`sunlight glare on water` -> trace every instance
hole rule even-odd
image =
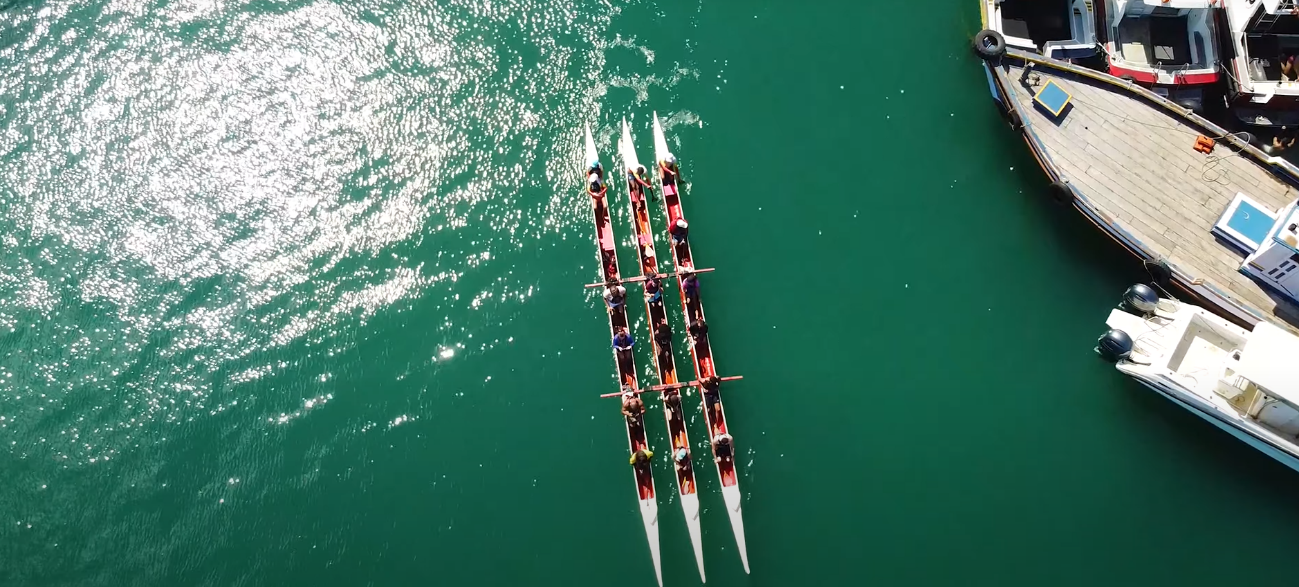
[[[0,364],[0,433],[13,453],[87,464],[143,442],[160,442],[172,426],[237,409],[270,423],[288,423],[334,399],[328,365],[316,367],[319,379],[291,392],[244,398],[240,386],[356,348],[355,328],[385,308],[403,309],[416,298],[432,299],[456,320],[428,326],[443,337],[428,362],[455,360],[493,345],[466,344],[475,332],[505,326],[513,314],[501,310],[527,302],[536,285],[515,278],[499,252],[536,247],[544,234],[563,235],[583,219],[564,196],[577,143],[572,130],[597,114],[603,35],[611,14],[578,14],[571,2],[471,2],[350,5],[317,2],[266,12],[231,2],[194,0],[161,6],[123,0],[96,5],[61,4],[13,12],[9,25],[23,41],[3,48],[0,92],[24,99],[5,103],[0,138],[3,166],[5,255],[0,259],[0,325],[11,331]],[[297,345],[311,348],[291,362],[275,358],[267,351]],[[93,409],[93,426],[71,414]]]

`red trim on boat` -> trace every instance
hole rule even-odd
[[[1215,83],[1221,78],[1218,72],[1175,75],[1176,84],[1158,84],[1158,74],[1147,70],[1131,69],[1116,65],[1112,58],[1107,57],[1110,75],[1117,77],[1129,76],[1139,83],[1160,85],[1165,86],[1171,85],[1176,86],[1209,84]]]

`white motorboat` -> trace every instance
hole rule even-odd
[[[1003,36],[1007,45],[1034,52],[1059,59],[1088,57],[1096,53],[1095,15],[1092,0],[981,0],[983,28],[998,32]]]
[[[1227,52],[1229,74],[1229,97],[1233,111],[1240,120],[1248,124],[1266,126],[1299,125],[1299,80],[1284,74],[1281,60],[1299,53],[1299,0],[1223,0],[1232,46]]]
[[[1172,92],[1184,94],[1173,99],[1199,111],[1203,101],[1200,88],[1219,82],[1217,38],[1214,26],[1215,0],[1106,0],[1105,7],[1106,58],[1110,75],[1154,86],[1157,92],[1167,96]]]
[[[1110,329],[1098,340],[1097,352],[1115,363],[1117,369],[1203,419],[1299,472],[1299,359],[1299,338],[1277,326],[1261,320],[1248,331],[1199,307],[1170,299],[1159,299],[1148,286],[1138,285],[1128,289],[1119,308],[1112,311],[1106,323]]]

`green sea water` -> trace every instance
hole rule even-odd
[[[727,412],[738,449],[751,575],[742,572],[712,465],[698,466],[709,585],[1254,585],[1286,583],[1299,520],[1293,473],[1121,377],[1091,349],[1121,289],[1143,277],[1113,245],[1045,198],[1045,181],[1020,139],[999,120],[967,41],[980,28],[975,3],[735,2],[120,0],[14,1],[0,15],[0,585],[654,585],[616,402],[607,326],[597,295],[580,287],[598,277],[589,210],[579,184],[581,126],[591,123],[607,167],[621,119],[631,121],[642,160],[651,158],[650,113],[662,116],[688,183],[683,200],[703,281],[718,369],[745,378],[726,387]],[[699,582],[668,465],[656,461],[665,586]],[[615,232],[628,245],[625,195],[613,188]],[[660,409],[650,407],[651,445],[667,447]],[[689,432],[703,453],[704,422],[694,417]],[[638,362],[648,382],[650,361],[642,343]]]

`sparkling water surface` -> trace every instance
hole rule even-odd
[[[709,585],[1038,585],[1274,583],[1285,579],[1284,561],[1299,515],[1286,490],[1295,475],[1127,381],[1090,353],[1108,310],[1127,283],[1141,279],[1113,246],[1043,198],[1045,181],[1019,139],[998,120],[967,40],[979,27],[974,2],[952,0],[923,17],[910,5],[609,1],[31,1],[0,6],[0,585],[653,585],[616,401],[596,397],[614,388],[606,322],[596,293],[580,286],[599,279],[588,206],[579,186],[582,126],[591,125],[607,169],[617,169],[616,138],[623,117],[631,122],[642,162],[652,159],[650,113],[657,110],[684,165],[692,244],[702,267],[714,349],[722,373],[744,375],[725,395],[738,448],[752,576],[742,574],[712,465],[697,466]],[[699,581],[666,459],[655,462],[665,585]],[[624,193],[610,189],[624,272],[635,272]],[[647,330],[635,312],[642,379],[651,382]],[[666,447],[660,409],[650,401],[650,443]],[[690,436],[705,455],[703,422],[690,395]]]

